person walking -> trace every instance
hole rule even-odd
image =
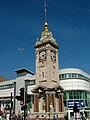
[[[57,120],[58,119],[54,116],[53,115],[53,120]]]

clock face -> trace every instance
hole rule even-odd
[[[56,60],[56,56],[55,52],[51,51],[51,58],[52,60]]]
[[[38,59],[43,60],[46,58],[46,51],[43,51],[39,53],[39,57],[41,58]]]

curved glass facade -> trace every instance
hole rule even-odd
[[[90,75],[79,69],[75,68],[76,69],[72,68],[65,68],[67,69],[62,69],[59,71],[59,75],[60,83],[65,90],[64,95],[64,104],[68,114],[68,119],[72,119],[74,117],[73,106],[74,108],[74,103],[77,103],[78,108],[80,112],[80,116],[81,114],[85,114],[86,118],[87,116],[87,119],[90,113]]]
[[[87,80],[88,80],[90,79],[81,74],[73,73],[68,73],[66,74],[60,74],[59,76],[60,80],[72,78],[72,79],[75,78]]]
[[[66,108],[68,108],[68,100],[83,100],[84,102],[84,107],[86,108],[90,108],[90,92],[84,91],[77,90],[79,91],[75,90],[71,90],[73,91],[65,91],[64,96],[64,103]]]

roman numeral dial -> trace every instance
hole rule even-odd
[[[39,54],[39,60],[43,60],[46,59],[46,51],[41,51]]]
[[[51,51],[51,59],[55,61],[56,59],[56,53],[53,51]]]

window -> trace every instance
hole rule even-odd
[[[90,107],[90,93],[88,91],[87,94],[87,107]]]
[[[35,80],[30,80],[30,85],[34,85],[35,84]]]
[[[53,72],[53,79],[55,75],[55,72]]]
[[[7,89],[15,87],[14,86],[14,84],[8,84],[4,85],[2,85],[1,84],[0,89]]]
[[[65,107],[67,107],[67,103],[68,95],[67,91],[65,91],[64,96],[64,103]]]
[[[65,74],[66,78],[68,78],[68,74]]]
[[[67,73],[65,74],[60,74],[59,77],[61,80],[71,78],[78,78],[86,80],[88,80],[90,79],[80,74],[74,73]]]
[[[42,72],[42,77],[44,77],[44,72]]]
[[[70,91],[69,94],[69,99],[73,99],[73,91]]]
[[[78,78],[78,74],[75,74],[75,78]]]
[[[87,96],[86,92],[82,91],[69,91],[67,92],[69,97],[68,99],[86,99],[87,97]]]
[[[69,78],[71,78],[71,74],[68,74]]]
[[[72,78],[75,78],[75,74],[72,74]]]

